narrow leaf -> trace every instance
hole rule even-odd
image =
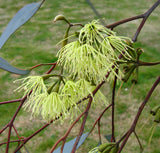
[[[23,75],[27,74],[31,71],[27,70],[22,70],[14,67],[10,65],[7,61],[0,57],[0,69],[2,69],[8,71],[12,73]]]
[[[11,35],[19,28],[31,18],[38,10],[44,1],[41,2],[33,3],[31,3],[25,6],[17,12],[17,13],[11,20],[7,26],[5,30],[2,34],[0,38],[0,50],[2,47]]]
[[[77,137],[73,139],[66,143],[65,143],[63,151],[63,153],[71,153],[73,147],[75,142],[76,142]],[[88,131],[87,133],[84,133],[81,137],[76,149],[78,149],[82,144],[88,136],[89,135]],[[61,151],[61,146],[54,151],[52,152],[55,153],[60,153]]]

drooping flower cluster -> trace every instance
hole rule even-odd
[[[125,41],[130,39],[125,37],[116,36],[114,32],[108,29],[103,26],[98,24],[98,21],[92,21],[92,22],[85,25],[80,31],[79,35],[78,40],[77,40],[66,45],[58,52],[58,63],[63,66],[65,70],[75,78],[76,77],[88,80],[89,82],[93,82],[96,84],[98,84],[105,79],[105,74],[107,74],[107,72],[111,72],[111,77],[116,74],[115,73],[113,67],[117,68],[120,66],[117,64],[118,58],[118,54],[122,54],[126,60],[131,58],[127,51],[130,47]],[[118,77],[122,76],[121,70],[117,76]]]
[[[66,81],[66,83],[62,85],[60,85],[59,91],[54,91],[54,87],[49,94],[44,81],[44,77],[40,76],[29,76],[29,77],[22,79],[17,80],[16,82],[22,82],[22,85],[15,90],[21,91],[23,88],[25,91],[26,96],[27,94],[27,100],[25,104],[24,105],[25,110],[31,111],[32,112],[32,116],[36,116],[40,115],[45,119],[49,121],[53,119],[61,117],[62,120],[66,118],[70,115],[73,117],[73,115],[75,115],[73,110],[79,111],[79,109],[77,106],[77,102],[88,95],[88,94],[92,94],[92,92],[95,88],[95,86],[93,86],[88,82],[87,81],[82,79],[77,81],[78,82],[74,82],[70,80]],[[101,101],[106,102],[105,96],[99,91],[95,96],[94,101]]]
[[[97,101],[102,101],[106,103],[106,98],[99,90],[94,96],[93,93],[94,90],[99,83],[106,79],[105,75],[110,72],[109,78],[112,79],[116,75],[119,79],[123,73],[119,70],[118,75],[115,71],[116,68],[120,68],[118,62],[123,62],[118,58],[118,54],[122,54],[124,61],[132,58],[128,51],[132,51],[132,49],[127,43],[131,39],[124,37],[116,36],[115,32],[108,29],[103,26],[98,24],[98,21],[93,21],[85,25],[80,31],[77,40],[63,46],[58,53],[58,63],[62,68],[65,73],[65,80],[61,74],[57,80],[53,79],[52,85],[48,84],[46,81],[48,78],[57,76],[58,75],[35,76],[30,76],[23,79],[17,80],[23,84],[17,88],[18,91],[25,90],[24,95],[27,95],[27,100],[24,106],[25,109],[32,112],[32,116],[41,115],[45,119],[49,121],[59,117],[63,120],[69,116],[73,117],[79,109],[77,105],[77,101],[83,101],[85,97],[89,95],[93,97],[93,102],[95,105]]]

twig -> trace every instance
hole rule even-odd
[[[115,76],[113,87],[112,92],[112,133],[111,142],[115,142],[116,141],[115,138],[115,133],[114,135],[115,131],[114,119],[115,109],[115,92],[117,80],[117,76]],[[116,69],[116,74],[118,74],[118,69]]]
[[[104,114],[112,105],[111,103],[110,105],[106,107],[96,120],[91,129],[89,133],[91,133],[95,127],[95,126],[100,119],[101,119]]]
[[[80,130],[75,143],[71,152],[71,153],[75,153],[76,149],[76,148],[81,137],[83,133],[86,121],[88,116],[88,112],[91,106],[91,104],[93,99],[94,98],[90,97],[86,110],[84,115],[83,122],[82,122]]]
[[[135,131],[136,130],[133,131],[135,135],[137,140],[140,147],[141,151],[143,151],[143,147],[137,134]]]
[[[57,63],[56,61],[55,64],[45,73],[47,74],[51,73],[54,68],[56,67]]]
[[[62,137],[55,143],[50,152],[51,153],[54,151],[57,146],[61,141],[65,141],[67,136],[68,136],[70,132],[74,126],[81,118],[86,112],[88,108],[88,105],[90,105],[90,103],[88,103],[86,110],[80,114],[72,124],[63,137]]]
[[[19,147],[18,146],[14,152],[15,153],[20,149],[22,148],[24,144],[26,144],[29,140],[35,136],[40,132],[50,125],[53,121],[52,119],[50,122],[46,124],[38,130],[28,137],[23,139],[23,145],[22,143]]]
[[[157,6],[160,4],[160,0],[158,0],[148,11],[143,14],[143,19],[140,24],[132,40],[134,41],[132,42],[136,42],[137,40],[137,38],[140,33],[140,32],[142,29],[147,19]]]
[[[9,141],[9,143],[21,142],[19,141],[21,140],[11,140],[13,141]],[[0,142],[0,146],[7,144],[7,142],[2,142],[1,144]]]
[[[58,63],[54,62],[56,63],[44,63],[38,64],[30,68],[31,70],[41,66],[48,65],[56,65]]]
[[[127,141],[130,136],[132,132],[134,132],[136,126],[140,116],[142,112],[150,97],[153,92],[159,83],[160,81],[160,75],[155,82],[152,87],[149,91],[146,97],[142,103],[141,104],[133,122],[130,129],[129,129],[125,138],[118,152],[119,153],[120,153],[127,142]]]
[[[141,19],[141,18],[143,19],[140,24],[132,40],[134,41],[132,42],[136,42],[137,40],[137,38],[146,21],[149,16],[155,9],[160,3],[160,0],[158,0],[153,6],[144,13],[136,16],[125,19],[122,20],[105,26],[108,28],[114,29],[113,28],[120,25],[134,20]]]
[[[0,102],[0,105],[5,104],[13,103],[22,101],[22,97],[21,99],[12,100]]]
[[[12,118],[8,125],[9,128],[7,142],[6,149],[6,153],[8,153],[9,149],[10,135],[11,137],[11,130],[13,126],[13,123],[17,115],[22,107],[22,106],[25,101],[27,97],[26,95],[22,100],[20,104]]]
[[[160,64],[160,62],[155,62],[153,63],[149,62],[145,62],[139,61],[138,64],[138,66],[154,66]]]

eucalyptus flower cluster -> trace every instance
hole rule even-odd
[[[95,21],[95,20],[90,23],[86,24],[80,31],[78,37],[78,39],[64,46],[58,53],[58,62],[64,69],[69,74],[74,78],[85,79],[89,81],[90,82],[94,82],[97,86],[101,81],[105,80],[105,74],[107,74],[107,72],[110,72],[110,78],[113,78],[116,74],[118,78],[121,78],[122,74],[121,70],[118,76],[115,72],[115,69],[120,67],[119,66],[117,62],[121,60],[118,57],[120,53],[124,56],[123,60],[128,60],[132,58],[128,52],[128,49],[132,48],[127,44],[127,41],[131,41],[130,39],[126,37],[116,36],[115,32],[114,32],[107,28],[101,25],[99,25],[98,21]]]
[[[98,104],[96,103],[102,101],[107,105],[106,98],[99,90],[93,96],[93,91],[99,83],[106,79],[105,74],[110,73],[108,81],[113,79],[115,75],[120,79],[123,73],[119,70],[118,75],[115,71],[116,68],[120,68],[118,62],[122,62],[118,57],[119,54],[122,54],[123,58],[123,62],[132,59],[131,53],[133,48],[127,42],[131,42],[129,38],[117,36],[114,32],[101,25],[99,25],[98,21],[93,21],[85,25],[79,32],[77,40],[70,43],[66,44],[59,50],[58,54],[58,60],[57,65],[62,68],[61,73],[63,75],[55,75],[51,74],[43,76],[31,76],[21,79],[20,79],[15,82],[21,82],[21,85],[17,89],[18,92],[24,90],[24,95],[27,95],[27,100],[24,105],[25,110],[31,111],[33,116],[41,115],[43,119],[45,119],[49,121],[53,119],[59,118],[62,120],[69,117],[73,118],[77,112],[81,111],[80,110],[77,104],[81,101],[85,101],[85,99],[88,95],[92,96],[93,104]],[[51,78],[51,84],[46,81]],[[52,77],[57,77],[56,79]]]
[[[71,119],[80,111],[79,107],[77,106],[77,102],[81,100],[85,97],[90,94],[92,97],[92,92],[95,88],[95,86],[92,86],[91,83],[90,83],[85,80],[81,79],[75,82],[71,80],[66,80],[64,84],[64,82],[59,83],[55,82],[54,81],[53,85],[49,85],[45,82],[46,80],[46,76],[29,76],[29,77],[17,80],[14,82],[21,82],[22,84],[15,90],[20,92],[20,91],[24,90],[24,95],[27,95],[27,100],[24,105],[24,109],[28,111],[31,111],[31,113],[33,117],[38,116],[42,116],[42,118],[47,120],[48,121],[58,118],[62,121],[70,115]],[[93,102],[102,101],[106,103],[107,104],[105,96],[99,91],[98,91],[93,99]]]

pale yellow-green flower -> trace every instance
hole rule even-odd
[[[80,31],[79,38],[79,42],[82,44],[86,43],[91,45],[95,45],[97,47],[99,46],[99,42],[100,44],[102,40],[106,38],[104,37],[111,35],[115,35],[115,33],[109,29],[99,24],[98,20],[93,20],[93,21],[85,25]]]
[[[126,37],[118,36],[116,36],[112,35],[107,37],[106,36],[105,41],[108,40],[109,40],[110,46],[112,46],[114,49],[116,55],[116,51],[117,52],[121,54],[127,59],[128,59],[128,60],[132,58],[127,51],[129,47],[130,48],[132,47],[128,46],[127,42],[126,41],[126,40],[130,40],[131,41],[130,39]]]
[[[58,64],[60,64],[68,74],[74,78],[77,77],[80,79],[85,79],[90,82],[92,82],[98,85],[101,81],[105,80],[105,74],[107,74],[107,72],[110,72],[110,77],[108,78],[114,78],[115,74],[118,78],[121,78],[122,74],[122,73],[119,69],[119,74],[117,75],[112,67],[114,65],[115,68],[120,68],[116,61],[120,61],[118,58],[119,54],[123,54],[123,60],[128,60],[132,58],[128,52],[127,53],[128,48],[132,48],[127,44],[127,40],[131,40],[130,39],[126,37],[116,36],[115,32],[112,31],[103,26],[98,24],[98,21],[91,21],[93,22],[87,24],[80,30],[79,37],[77,41],[74,41],[64,46],[58,53]]]
[[[69,108],[77,105],[76,104],[76,103],[78,99],[80,99],[79,91],[79,87],[72,81],[68,80],[65,84],[61,90],[61,94],[66,107]]]
[[[33,117],[38,116],[42,116],[42,118],[48,121],[57,118],[61,117],[60,118],[61,121],[68,116],[69,110],[68,112],[68,107],[66,107],[65,102],[63,100],[62,95],[60,95],[56,92],[52,92],[49,94],[45,94],[45,93],[37,95],[36,95],[29,97],[24,105],[25,110],[30,111],[31,111],[31,114]],[[62,118],[61,116],[62,114]]]
[[[44,83],[43,78],[44,77],[38,76],[28,76],[28,77],[20,79],[19,79],[13,82],[18,82],[22,83],[15,91],[21,92],[19,91],[25,90],[24,95],[29,95],[27,94],[31,93],[31,95],[38,95],[42,93],[47,93],[47,89]]]
[[[89,95],[90,93],[93,97],[92,92],[96,87],[94,86],[89,82],[84,79],[81,79],[75,82],[74,82],[70,80],[66,81],[65,85],[60,86],[59,92],[54,92],[48,93],[42,77],[35,76],[31,76],[24,79],[18,80],[23,82],[23,84],[16,90],[21,90],[25,88],[25,94],[29,94],[25,103],[24,104],[24,109],[30,112],[33,117],[38,116],[42,116],[42,118],[47,120],[48,121],[52,120],[53,119],[58,118],[62,121],[70,115],[70,116],[72,120],[74,116],[80,112],[80,110],[77,104],[78,101],[81,100]],[[106,100],[105,97],[99,90],[93,98],[93,102],[98,102],[103,101],[105,104]],[[32,93],[29,92],[32,90]]]
[[[108,63],[106,60],[106,56],[102,54],[95,49],[91,46],[87,44],[81,45],[80,47],[80,42],[79,44],[78,40],[67,45],[63,48],[62,48],[58,54],[59,55],[58,62],[58,63],[62,65],[67,72],[72,76],[74,77],[78,76],[78,78],[87,79],[87,80],[95,82],[97,84],[101,82],[101,81],[105,79],[105,74],[110,70],[111,70],[112,63]]]
[[[43,115],[41,114],[43,109],[43,105],[46,100],[48,96],[48,93],[41,93],[43,94],[39,94],[32,96],[28,97],[26,102],[25,102],[24,106],[23,106],[25,110],[30,111],[31,111],[31,115],[34,117],[36,116]]]
[[[42,111],[41,113],[43,118],[49,120],[57,118],[61,116],[62,113],[64,118],[65,117],[67,112],[67,108],[65,106],[64,102],[63,102],[61,97],[58,93],[54,92],[53,92],[49,94],[45,100],[42,106]]]
[[[81,100],[83,100],[83,98],[85,98],[90,94],[93,98],[93,100],[95,103],[102,102],[106,104],[108,104],[106,98],[100,90],[93,96],[92,91],[93,93],[93,90],[97,87],[92,85],[90,85],[92,84],[84,79],[81,79],[79,80],[75,82],[74,82],[70,80],[67,81],[65,85],[61,91],[61,93],[63,96],[63,100],[65,103],[65,104],[68,108],[71,107],[78,107],[76,103]]]
[[[96,87],[96,86],[91,85],[91,83],[83,79],[81,79],[77,81],[76,84],[79,88],[79,92],[81,99],[80,97],[81,101],[84,97],[86,97],[90,94],[93,98],[93,102],[96,104],[100,102],[102,102],[107,105],[108,103],[106,98],[103,93],[102,93],[99,89],[95,95],[92,94],[92,93]]]

